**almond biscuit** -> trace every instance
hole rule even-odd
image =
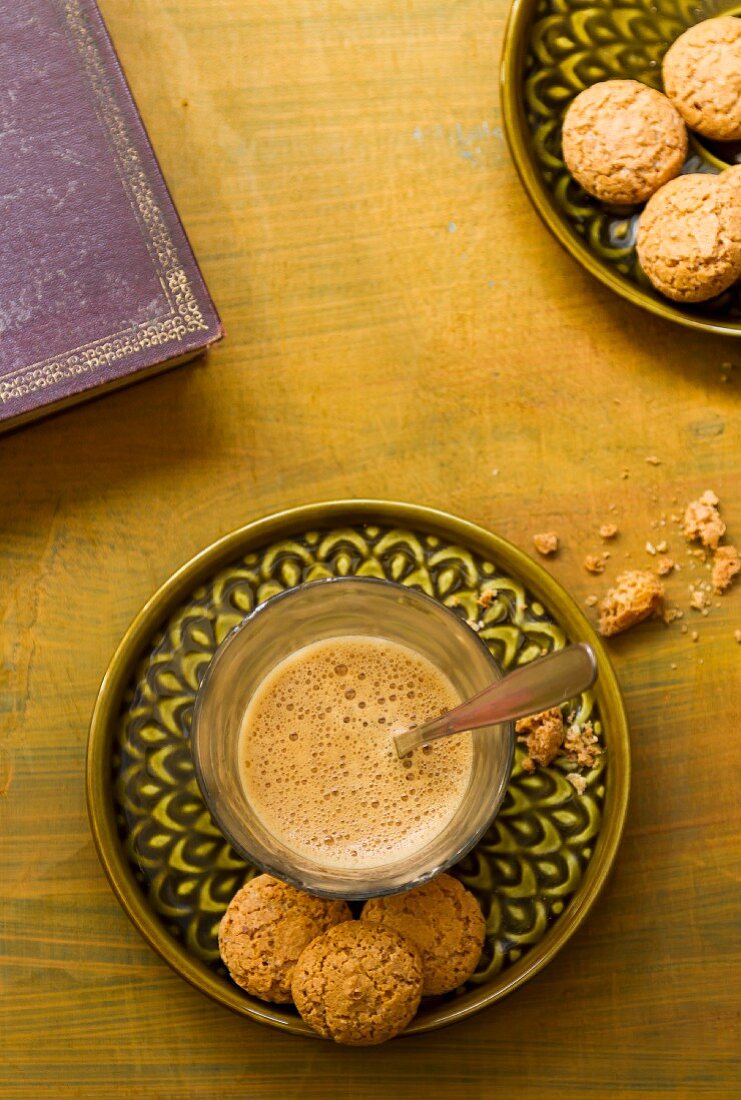
[[[361,920],[392,928],[416,944],[421,954],[423,971],[423,996],[441,994],[457,988],[471,976],[480,958],[484,941],[486,925],[477,900],[458,880],[446,874],[440,874],[425,884],[402,893],[369,899],[363,908]]]
[[[220,954],[234,981],[252,995],[271,1002],[284,1003],[291,1001],[291,978],[296,961],[303,950],[312,940],[332,926],[351,919],[351,912],[345,901],[319,898],[299,890],[267,874],[262,874],[253,879],[239,890],[232,899],[221,922],[219,933]]]
[[[662,74],[666,94],[689,127],[708,138],[721,141],[741,140],[741,20],[729,15],[708,19],[691,27],[678,37],[665,54],[662,66]]]
[[[706,174],[686,174],[664,185],[648,202],[639,222],[636,243],[637,253],[641,266],[653,285],[665,296],[677,301],[688,303],[704,301],[718,295],[732,285],[741,274],[741,213],[721,189],[718,176]]]
[[[633,80],[608,80],[592,85],[581,92],[570,105],[565,116],[562,133],[563,156],[570,172],[586,191],[603,201],[615,204],[632,204],[645,201],[665,183],[678,175],[684,162],[687,148],[687,132],[682,118],[666,97],[659,92]]]
[[[314,940],[302,953],[293,972],[292,989],[293,999],[304,1021],[324,1037],[346,1045],[364,1046],[382,1043],[400,1033],[415,1015],[422,992],[422,963],[416,946],[393,929],[362,921],[351,921],[336,926]]]

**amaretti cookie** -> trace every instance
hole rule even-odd
[[[234,981],[252,995],[271,1002],[284,1003],[291,1001],[291,980],[294,968],[301,953],[310,942],[333,926],[351,919],[352,913],[345,901],[319,898],[299,890],[267,874],[262,874],[253,879],[238,891],[231,901],[221,922],[219,933],[220,954]]]
[[[663,94],[634,80],[609,80],[594,84],[580,93],[567,110],[562,129],[562,145],[565,162],[571,173],[587,192],[604,201],[616,204],[631,204],[645,201],[665,183],[678,175],[685,159],[687,147],[687,133],[682,117]]]
[[[741,209],[719,185],[720,177],[707,174],[687,174],[669,182],[650,199],[640,218],[636,242],[637,254],[642,268],[654,286],[664,295],[674,300],[687,303],[704,301],[719,294],[733,284],[741,274]]]
[[[363,907],[361,921],[378,923],[387,928],[392,928],[415,943],[421,954],[423,970],[423,995],[441,994],[457,988],[471,976],[480,958],[485,936],[485,922],[476,898],[456,879],[446,874],[440,874],[425,884],[402,893],[369,899]]]
[[[415,1015],[422,994],[422,964],[416,945],[391,928],[362,921],[352,921],[338,925],[317,938],[303,951],[293,972],[292,987],[293,999],[303,1019],[322,1036],[343,1044],[362,1046],[382,1043],[400,1033]]]
[[[695,24],[678,37],[667,51],[662,64],[663,81],[667,96],[690,128],[711,139],[726,141],[741,139],[741,20],[732,16],[720,16]]]

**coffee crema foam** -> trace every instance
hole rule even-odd
[[[282,661],[263,680],[249,704],[240,730],[239,753],[240,778],[246,797],[267,831],[296,853],[330,868],[372,868],[415,854],[443,831],[462,803],[471,777],[473,754],[471,734],[441,740],[399,760],[393,741],[393,731],[426,721],[459,704],[462,699],[446,676],[427,659],[406,647],[382,638],[345,636],[311,644]]]

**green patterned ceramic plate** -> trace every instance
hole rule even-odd
[[[249,997],[230,981],[218,957],[217,928],[230,897],[252,871],[219,834],[200,797],[188,744],[194,694],[217,644],[255,605],[300,582],[338,575],[378,576],[416,587],[481,623],[480,634],[506,669],[572,641],[588,640],[597,652],[600,672],[597,686],[580,699],[579,719],[591,719],[606,746],[580,797],[566,778],[570,764],[560,763],[529,776],[523,769],[520,748],[502,811],[479,845],[454,871],[478,896],[487,920],[487,942],[478,970],[463,990],[425,1003],[408,1031],[419,1032],[453,1021],[501,998],[541,969],[578,927],[595,899],[614,859],[625,817],[629,780],[629,748],[625,715],[616,681],[602,646],[579,609],[548,574],[510,543],[461,520],[417,506],[358,500],[307,506],[253,523],[209,547],[177,572],[142,610],[123,639],[103,681],[91,723],[87,768],[88,800],[92,830],[102,862],[122,906],[145,938],[177,972],[210,997],[242,1014],[297,1033],[312,1034],[290,1006],[271,1006]],[[498,596],[484,609],[477,602],[483,590],[494,586]]]
[[[561,157],[561,126],[564,113],[574,97],[587,86],[610,78],[630,78],[661,89],[661,62],[667,47],[689,26],[712,15],[741,12],[740,0],[514,0],[505,36],[502,63],[502,105],[505,128],[516,168],[537,211],[558,240],[596,277],[626,299],[658,315],[697,329],[741,336],[741,283],[709,302],[684,306],[670,301],[655,292],[639,266],[634,250],[640,207],[611,207],[590,196],[573,180]],[[741,143],[708,144],[691,137],[685,172],[717,172],[741,159]]]

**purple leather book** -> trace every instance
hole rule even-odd
[[[28,419],[192,358],[222,336],[221,325],[170,197],[98,9],[92,0],[0,0],[0,429],[13,427]]]

